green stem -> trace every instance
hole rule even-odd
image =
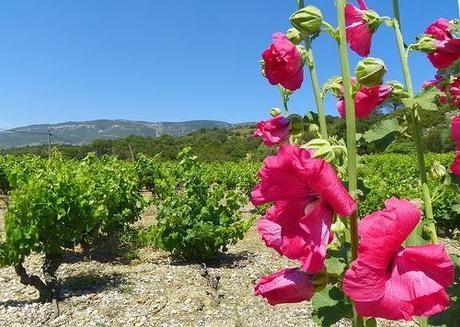
[[[417,108],[411,109],[411,116],[413,131],[413,136],[417,153],[418,165],[422,187],[422,194],[424,203],[426,219],[430,222],[428,226],[430,232],[432,244],[436,244],[438,241],[436,230],[429,187],[428,188],[427,173],[422,138],[420,118]],[[396,18],[393,22],[402,67],[407,91],[410,97],[415,97],[412,80],[408,63],[408,59],[400,27],[399,9],[398,0],[393,0],[393,6]]]
[[[351,194],[356,195],[357,189],[357,158],[356,135],[355,108],[354,100],[352,94],[352,87],[347,45],[346,37],[345,16],[345,8],[346,0],[337,0],[337,11],[339,30],[339,42],[340,62],[344,88],[344,93],[346,112],[347,141],[349,190]],[[358,219],[357,210],[350,218],[351,247],[353,259],[357,259],[359,241],[358,230]],[[364,326],[363,317],[357,313],[353,303],[353,326],[358,327]]]
[[[313,90],[315,98],[318,115],[319,118],[320,130],[322,138],[327,140],[328,138],[327,126],[323,101],[321,94],[321,90],[317,73],[314,61],[313,51],[311,45],[311,39],[307,36],[304,40],[307,53],[307,64],[309,71]],[[298,0],[298,8],[300,9],[304,8],[304,0]]]
[[[460,18],[460,0],[458,0],[458,4],[459,16]]]
[[[278,88],[281,96],[282,98],[283,105],[284,111],[285,116],[287,117],[289,113],[288,106],[288,102],[285,95],[284,90],[284,88],[279,84],[278,83]]]
[[[328,136],[326,119],[323,100],[321,94],[321,90],[317,73],[314,61],[313,52],[311,46],[311,41],[310,37],[306,37],[304,41],[305,41],[305,45],[307,52],[307,65],[309,69],[312,86],[315,98],[318,115],[319,122],[321,135],[323,139],[328,140]]]

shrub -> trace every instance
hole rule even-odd
[[[190,148],[185,148],[178,156],[179,163],[175,172],[175,187],[162,194],[161,202],[158,209],[157,221],[144,236],[147,241],[162,249],[169,251],[175,256],[184,258],[204,260],[210,258],[219,250],[225,251],[228,244],[234,244],[238,240],[243,238],[245,232],[249,229],[254,221],[250,220],[243,221],[241,207],[247,200],[246,196],[237,190],[227,188],[225,184],[209,183],[206,178],[206,170],[196,162],[196,158],[190,155]]]

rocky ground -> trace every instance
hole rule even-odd
[[[0,326],[269,326],[316,326],[311,319],[311,306],[307,303],[292,305],[269,306],[262,298],[253,296],[253,285],[259,277],[284,267],[293,266],[292,262],[284,259],[263,245],[253,228],[247,233],[246,237],[235,245],[229,247],[228,253],[218,256],[207,265],[206,270],[198,263],[174,261],[165,252],[147,248],[115,252],[108,251],[106,256],[96,254],[91,260],[83,258],[82,253],[77,249],[66,254],[64,263],[57,272],[63,286],[63,299],[59,304],[59,316],[55,317],[54,304],[43,304],[36,302],[37,292],[33,288],[23,286],[11,267],[0,269]],[[24,264],[32,273],[40,275],[41,255],[31,255]],[[413,324],[381,323],[382,326],[411,326]],[[152,218],[154,211],[150,210],[144,215],[144,221]],[[349,321],[342,321],[334,326],[350,326]]]

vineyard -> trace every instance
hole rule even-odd
[[[315,322],[335,323],[341,319],[325,315],[320,308],[311,308],[304,306],[272,308],[252,297],[252,285],[259,274],[264,274],[276,266],[285,266],[287,261],[263,248],[252,226],[265,208],[255,208],[248,203],[249,194],[257,182],[257,170],[262,166],[260,162],[218,163],[202,163],[197,161],[190,148],[184,148],[175,161],[163,162],[156,157],[138,156],[134,162],[90,155],[81,161],[65,159],[56,151],[50,160],[32,156],[6,156],[1,158],[0,182],[5,208],[0,255],[2,288],[0,314],[11,324],[24,321],[26,315],[45,324],[56,325],[75,314],[72,305],[94,307],[102,325],[133,322],[151,324],[169,321],[183,324],[188,319],[195,319],[196,324],[242,324],[251,313],[252,325],[256,325],[258,315],[273,325],[286,318],[294,325],[298,323],[308,324],[312,313]],[[366,168],[361,170],[359,178],[366,193],[360,206],[361,216],[377,210],[386,197],[395,196],[420,201],[420,186],[417,179],[416,158],[408,155],[375,155],[362,157]],[[459,240],[460,198],[451,190],[446,169],[454,156],[449,154],[429,155],[430,183],[438,186],[432,203],[440,235]],[[121,311],[106,313],[97,305],[108,294],[116,297],[114,307],[135,299],[140,294],[147,306],[131,307],[139,316],[128,322]],[[448,313],[458,315],[458,306],[454,304]],[[449,249],[456,254],[459,247],[453,242]],[[180,318],[174,315],[179,309],[185,312]],[[38,298],[42,304],[28,304]],[[452,288],[453,296],[458,296],[458,289]],[[139,288],[153,292],[147,296]],[[30,286],[25,289],[19,287],[20,283]],[[186,285],[177,285],[171,281],[175,280]],[[304,313],[296,316],[295,309]],[[235,289],[235,282],[242,286]]]

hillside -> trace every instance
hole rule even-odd
[[[261,141],[253,137],[255,123],[231,124],[215,121],[197,121],[178,123],[154,123],[104,120],[95,122],[65,123],[56,125],[52,128],[53,138],[53,146],[68,158],[83,158],[90,152],[94,152],[99,155],[114,155],[122,159],[130,159],[141,152],[149,156],[158,154],[163,160],[172,160],[183,147],[190,146],[201,161],[234,161],[246,159],[260,160],[274,150],[261,145]],[[456,112],[429,111],[420,113],[422,118],[423,140],[426,151],[440,153],[453,151],[454,147],[450,133],[450,122]],[[20,128],[18,132],[7,134],[14,140],[29,138],[30,145],[24,146],[5,146],[2,137],[7,133],[0,133],[0,154],[35,154],[44,157],[48,157],[47,130],[46,125],[36,125],[34,130],[31,125],[27,131],[31,133],[38,131],[44,133],[39,135],[31,134],[21,134],[27,128]],[[399,136],[387,150],[377,143],[368,144],[360,141],[359,151],[362,155],[381,152],[406,153],[414,150],[413,142],[410,137],[411,131],[407,129],[407,134]],[[374,113],[369,119],[357,121],[357,132],[364,133],[374,124],[384,119],[401,117],[407,114],[404,110],[398,110],[389,114]],[[339,138],[345,138],[345,121],[338,117],[327,116],[327,122],[330,135],[335,135]],[[307,141],[315,136],[307,132],[304,137]],[[38,143],[38,139],[41,145],[32,145]],[[93,125],[98,127],[89,127]]]
[[[41,145],[48,143],[48,130],[51,131],[53,144],[58,144],[81,145],[88,144],[97,139],[116,139],[130,136],[157,137],[163,135],[180,136],[188,134],[200,129],[223,128],[228,128],[234,125],[222,121],[202,120],[179,122],[153,122],[139,121],[117,120],[92,120],[94,121],[66,122],[55,124],[42,124],[25,126],[12,129],[8,131],[0,132],[0,149],[14,148],[17,147]]]

